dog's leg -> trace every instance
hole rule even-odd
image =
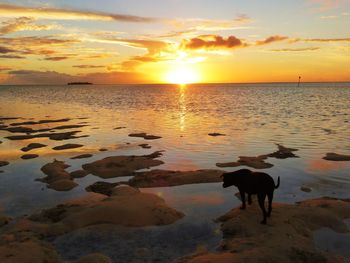
[[[258,195],[258,199],[259,205],[262,210],[263,214],[263,219],[260,223],[262,224],[266,224],[266,220],[267,214],[265,208],[265,200],[266,194],[264,193],[259,193]]]
[[[252,194],[248,193],[248,204],[251,205],[252,204],[252,200],[251,195]]]
[[[273,191],[272,190],[269,194],[268,192],[268,203],[269,207],[268,205],[268,210],[267,217],[270,217],[272,210],[272,205],[273,195]]]
[[[242,206],[239,208],[243,210],[246,208],[245,197],[245,192],[243,190],[239,189],[240,194],[242,203]]]

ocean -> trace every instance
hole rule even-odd
[[[20,216],[38,211],[86,194],[85,187],[102,179],[91,175],[75,180],[80,185],[68,192],[59,192],[46,188],[45,183],[34,180],[45,176],[40,170],[43,165],[56,159],[64,161],[69,165],[68,172],[78,169],[85,163],[116,155],[141,155],[163,150],[161,159],[164,163],[155,169],[178,170],[217,169],[232,171],[240,168],[217,168],[216,163],[237,161],[240,156],[257,156],[277,151],[277,144],[298,149],[295,153],[299,158],[278,159],[268,158],[273,167],[261,170],[270,174],[276,180],[280,175],[281,185],[275,193],[274,201],[291,203],[310,198],[325,196],[350,199],[350,162],[339,162],[323,160],[326,153],[350,154],[350,83],[303,83],[299,86],[295,83],[265,83],[260,84],[210,84],[174,85],[116,85],[52,86],[0,86],[0,117],[17,117],[22,119],[2,121],[6,125],[15,122],[70,118],[65,124],[87,124],[79,129],[81,135],[89,136],[63,142],[84,144],[81,148],[58,152],[51,148],[64,143],[43,138],[11,141],[4,137],[15,134],[0,129],[0,161],[9,161],[9,165],[0,168],[0,210],[11,216]],[[127,250],[152,247],[153,259],[158,257],[160,261],[189,253],[204,247],[210,250],[216,249],[221,238],[219,227],[213,220],[241,202],[234,196],[235,188],[223,189],[220,182],[169,187],[140,189],[142,191],[155,193],[165,199],[168,204],[187,215],[181,220],[170,226],[152,227],[128,230],[129,240],[133,240],[128,248],[120,234],[120,228],[102,235],[88,229],[61,236],[54,241],[55,247],[68,259],[97,250],[110,255],[128,257]],[[30,160],[22,160],[20,149],[31,142],[40,142],[49,146],[35,151],[40,157]],[[141,138],[129,137],[128,134],[141,132],[161,136],[161,139],[147,141],[153,148],[144,150],[138,145],[146,142]],[[90,153],[94,156],[87,159],[73,160],[69,158],[81,153]],[[43,129],[57,126],[57,123],[43,123],[34,127]],[[110,182],[124,181],[129,178],[114,178],[103,180]],[[208,133],[220,133],[224,136],[209,136]],[[165,240],[169,245],[168,249],[161,246]],[[99,148],[105,148],[109,150],[101,153]],[[310,192],[302,191],[301,187],[308,188]],[[75,246],[83,243],[78,251]]]

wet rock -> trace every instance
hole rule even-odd
[[[109,196],[112,195],[113,191],[113,187],[114,189],[120,183],[112,183],[100,181],[101,182],[96,182],[93,184],[85,188],[87,192],[93,192]]]
[[[312,232],[323,227],[327,227],[332,229],[337,232],[348,232],[348,228],[342,220],[350,217],[350,202],[346,201],[329,198],[322,198],[318,199],[308,200],[293,205],[287,204],[273,204],[273,209],[272,214],[267,226],[259,225],[257,217],[262,214],[255,200],[252,205],[243,211],[238,208],[232,210],[217,220],[222,223],[221,228],[224,237],[219,253],[204,253],[197,255],[192,255],[179,259],[177,262],[197,263],[202,262],[214,263],[219,262],[246,262],[250,263],[265,262],[284,262],[288,263],[303,262],[315,263],[324,262],[345,262],[342,258],[330,253],[323,252],[317,249],[314,242]]]
[[[184,171],[180,171],[158,170],[154,170],[146,172],[139,172],[134,174],[135,176],[128,181],[128,184],[135,187],[145,188],[150,187],[163,187],[180,185],[191,184],[206,183],[221,182],[222,180],[221,176],[224,171],[216,170],[212,170],[206,169],[208,170]]]
[[[334,153],[327,153],[325,157],[323,157],[323,159],[331,161],[350,161],[350,155],[346,155]]]
[[[22,234],[23,237],[18,237],[12,234],[7,235],[3,235],[0,242],[0,263],[15,263],[19,262],[24,263],[63,263],[59,255],[49,243],[43,241],[31,236]]]
[[[164,163],[159,160],[154,160],[162,155],[160,151],[153,153],[149,155],[137,156],[114,156],[105,158],[101,160],[86,164],[82,165],[83,169],[94,175],[98,176],[102,178],[108,178],[124,176],[128,176],[132,175],[134,171],[160,165]]]
[[[146,149],[150,149],[152,146],[148,144],[139,144],[140,147]]]
[[[81,131],[70,131],[72,132],[56,133],[44,133],[34,134],[20,135],[10,136],[4,137],[10,140],[24,140],[38,138],[48,138],[52,140],[64,140],[80,138],[89,136],[88,135],[76,136],[74,135],[77,133]]]
[[[23,127],[19,126],[21,127],[0,127],[0,130],[5,130],[12,133],[30,133],[34,131],[32,128]]]
[[[67,122],[71,120],[68,118],[64,118],[64,119],[48,120],[42,120],[35,122],[36,121],[31,121],[16,123],[12,123],[9,125],[14,126],[29,125],[33,125],[49,123],[62,122]]]
[[[11,221],[11,218],[4,215],[0,213],[0,227],[1,227],[7,224]]]
[[[83,170],[77,170],[70,173],[71,178],[80,178],[84,177],[89,174],[87,171]]]
[[[300,189],[301,191],[306,192],[308,193],[312,191],[312,189],[308,187],[304,186],[301,186]]]
[[[297,151],[299,150],[294,148],[289,148],[282,146],[284,145],[277,144],[278,150],[275,152],[271,153],[266,156],[271,157],[273,157],[279,159],[293,158],[297,158],[299,157],[292,152]]]
[[[39,155],[35,154],[25,154],[21,156],[21,159],[27,160],[28,159],[33,159],[39,157]]]
[[[29,144],[25,147],[21,148],[21,151],[26,152],[30,151],[34,149],[42,148],[43,147],[44,147],[48,146],[40,143],[31,143]]]
[[[7,120],[11,120],[22,119],[19,117],[0,117],[0,121]]]
[[[207,135],[215,137],[220,136],[227,136],[225,134],[217,133],[210,133]]]
[[[79,144],[66,144],[58,146],[51,148],[55,150],[60,150],[73,149],[83,147],[83,145]]]
[[[112,195],[108,197],[102,195],[96,194],[85,199],[81,199],[73,204],[65,204],[60,206],[59,211],[59,216],[54,218],[56,222],[47,217],[47,213],[51,214],[50,209],[30,217],[34,228],[43,235],[54,236],[70,232],[83,227],[102,224],[112,224],[133,227],[140,227],[156,225],[165,225],[173,223],[185,215],[166,205],[165,201],[156,195],[147,193],[142,193],[137,189],[127,186],[118,186],[113,189]],[[52,209],[56,211],[57,207]]]
[[[72,159],[80,159],[89,158],[93,156],[92,154],[83,154],[69,158]]]
[[[82,257],[76,260],[67,262],[68,263],[112,263],[112,261],[108,256],[98,253],[94,253]]]
[[[37,180],[39,181],[47,183],[48,187],[53,189],[57,191],[68,191],[72,189],[78,185],[72,180],[71,176],[65,169],[69,167],[69,165],[67,165],[63,162],[55,160],[54,161],[54,162],[44,165],[41,169],[43,173],[47,175],[47,176],[43,178]]]
[[[253,157],[239,156],[239,160],[235,162],[221,163],[217,163],[216,166],[221,167],[231,167],[246,166],[251,167],[257,169],[265,169],[273,167],[273,164],[264,161],[271,157],[279,159],[293,158],[297,158],[299,156],[297,156],[292,152],[297,151],[298,151],[298,149],[290,148],[285,147],[279,144],[277,144],[278,148],[279,149],[275,152],[268,154],[260,155],[256,157]]]
[[[146,140],[153,140],[162,138],[161,136],[149,135],[145,133],[132,133],[127,136],[132,137],[137,137],[144,138]]]
[[[6,166],[9,165],[9,162],[5,161],[0,161],[0,167]]]
[[[216,166],[221,167],[231,167],[246,166],[251,167],[257,169],[265,169],[273,167],[273,164],[268,163],[264,161],[268,158],[267,157],[266,155],[260,155],[262,156],[252,157],[240,156],[238,161],[236,162],[220,163],[216,163]]]
[[[58,126],[51,129],[54,130],[59,130],[68,129],[72,129],[84,127],[89,126],[87,125],[81,124],[78,124],[74,125],[66,125]]]

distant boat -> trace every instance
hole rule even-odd
[[[67,83],[67,85],[91,85],[94,83],[86,82],[71,82]]]

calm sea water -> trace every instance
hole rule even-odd
[[[0,160],[8,160],[11,165],[0,168],[5,172],[0,174],[0,209],[9,215],[17,216],[55,205],[69,199],[79,197],[86,194],[84,187],[101,179],[90,175],[77,181],[80,186],[67,193],[53,191],[34,179],[44,177],[39,168],[56,158],[71,165],[69,172],[80,168],[82,164],[113,155],[144,154],[159,150],[165,151],[161,159],[166,163],[156,168],[178,170],[189,170],[205,168],[216,168],[216,162],[236,161],[239,156],[255,156],[276,151],[276,143],[299,149],[297,158],[282,160],[268,159],[275,166],[265,171],[275,178],[281,176],[281,186],[275,193],[275,201],[291,202],[319,196],[350,197],[350,162],[332,162],[321,159],[328,152],[350,154],[350,83],[314,83],[302,84],[300,88],[293,84],[214,84],[181,86],[173,85],[115,85],[67,86],[0,86],[0,117],[20,117],[24,120],[5,121],[7,123],[28,120],[71,118],[66,124],[88,122],[88,126],[80,129],[83,133],[91,136],[64,142],[82,143],[86,146],[77,150],[55,152],[50,148],[64,143],[42,139],[23,141],[11,141],[2,138],[10,134],[0,130]],[[172,226],[154,228],[136,229],[130,235],[136,240],[133,248],[153,247],[153,257],[165,258],[193,252],[197,248],[203,246],[213,250],[221,238],[218,226],[212,220],[240,203],[233,195],[234,189],[222,189],[219,183],[213,184],[189,185],[169,188],[142,189],[162,196],[167,203],[185,213],[187,217]],[[91,240],[101,239],[98,250],[110,255],[125,253],[126,247],[115,248],[121,239],[116,233],[97,237],[94,231],[82,233],[78,231],[75,235],[62,236],[55,241],[58,248],[68,258],[91,251]],[[33,141],[48,144],[49,147],[33,151],[39,154],[39,158],[25,161],[19,158],[22,154],[20,148]],[[127,137],[130,132],[142,132],[162,136],[161,140],[147,141],[153,149],[141,149],[137,144],[144,143],[144,139]],[[177,252],[156,248],[162,241],[171,239],[174,245],[181,243],[185,232],[189,235],[186,240],[192,240],[179,247]],[[69,160],[79,152],[95,153],[91,159]],[[81,235],[85,237],[86,246],[82,245],[79,253],[73,245],[82,242]],[[207,135],[213,132],[223,133],[227,136],[213,137]],[[311,187],[312,192],[306,193],[300,190],[301,186]],[[58,123],[41,125],[36,127],[54,127]],[[108,148],[109,152],[97,152],[101,147]],[[124,125],[125,129],[113,129]],[[237,169],[228,167],[228,171]],[[152,241],[144,236],[151,236]],[[109,247],[114,246],[114,252]]]

